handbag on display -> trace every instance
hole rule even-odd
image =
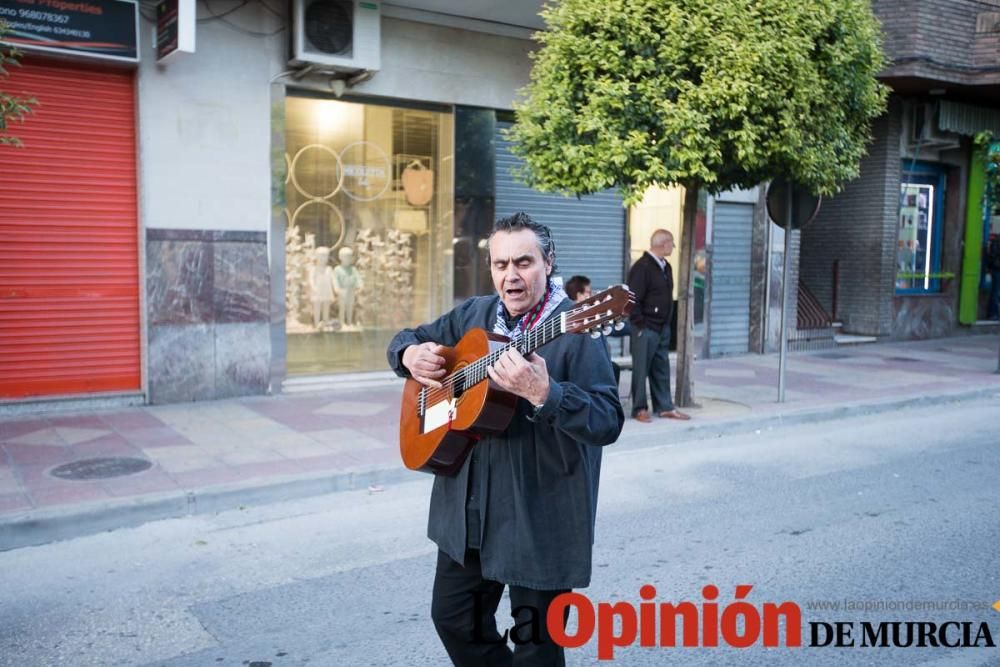
[[[394,226],[396,230],[417,235],[423,234],[428,231],[428,220],[426,211],[418,209],[398,209],[395,214]]]
[[[425,206],[432,200],[434,185],[434,172],[418,160],[414,160],[406,166],[401,176],[402,185],[407,203],[418,207]]]

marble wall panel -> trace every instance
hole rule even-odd
[[[955,299],[949,295],[936,296],[897,297],[893,299],[894,313],[892,340],[913,340],[945,337],[953,334],[956,328],[957,318],[953,305]]]
[[[249,322],[267,322],[269,317],[269,281],[266,243],[246,242],[215,242],[213,255],[214,261],[213,274],[214,278],[213,305],[214,321],[220,323]]]
[[[214,267],[212,243],[198,240],[152,240],[147,243],[147,303],[150,325],[205,323],[213,322],[213,279]]]
[[[270,329],[270,286],[266,234],[259,232],[151,229],[147,233],[147,297],[149,330],[149,400],[153,403],[171,403],[267,393],[270,384],[272,347]]]
[[[220,323],[215,326],[215,393],[217,398],[263,394],[267,392],[270,380],[270,326],[267,321],[247,323]]]
[[[159,404],[212,399],[216,397],[215,324],[196,324],[164,325],[160,324],[149,327],[148,363],[149,367],[149,403]]]

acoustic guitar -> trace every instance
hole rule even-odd
[[[500,389],[488,376],[486,369],[497,361],[504,352],[514,347],[524,356],[566,333],[589,333],[596,337],[610,332],[613,325],[620,329],[635,303],[634,295],[626,285],[617,285],[593,296],[572,309],[553,317],[527,332],[514,342],[506,337],[477,328],[466,333],[456,346],[443,351],[445,375],[441,380],[442,388],[428,388],[411,378],[407,379],[403,392],[400,422],[400,449],[404,464],[410,469],[437,474],[452,475],[457,473],[475,442],[483,436],[503,433],[513,417],[518,396]]]

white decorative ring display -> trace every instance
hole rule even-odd
[[[344,180],[344,171],[340,156],[338,155],[336,151],[322,144],[309,144],[300,149],[292,160],[289,172],[292,183],[298,192],[304,196],[314,199],[320,199],[324,200],[333,197],[342,187]],[[331,192],[324,194],[318,194],[307,192],[298,181],[296,174],[297,163],[304,153],[311,149],[318,149],[329,153],[336,160],[337,183]]]
[[[390,161],[383,149],[373,142],[365,141],[357,141],[349,144],[341,151],[341,181],[345,183],[343,189],[345,194],[358,201],[372,201],[378,199],[387,190],[392,178]],[[383,164],[384,184],[374,196],[365,196],[351,192],[350,188],[346,183],[349,182],[348,177],[353,178],[357,177],[353,172],[359,165],[345,165],[343,161],[349,150],[356,146],[368,146],[379,154]],[[360,165],[361,173],[360,176],[362,184],[367,186],[369,165]]]
[[[342,243],[345,233],[345,225],[343,216],[337,207],[326,199],[317,199],[311,199],[298,206],[291,217],[291,225],[296,227],[298,218],[303,209],[312,205],[322,205],[328,207],[336,217],[339,224],[339,235],[336,242],[328,244],[331,250],[336,248]]]

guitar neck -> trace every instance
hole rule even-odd
[[[472,364],[462,369],[465,375],[465,387],[483,380],[488,377],[486,369],[497,362],[502,354],[511,349],[517,349],[522,355],[526,355],[554,340],[564,333],[563,320],[563,315],[561,314],[547,320],[539,326],[529,330],[520,337],[482,357]]]

